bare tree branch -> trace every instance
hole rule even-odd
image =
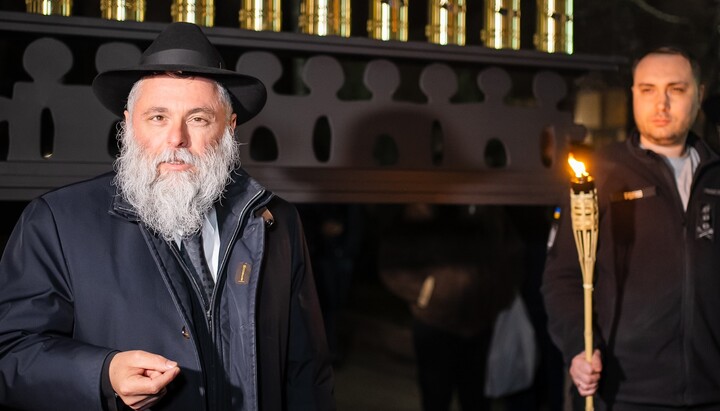
[[[674,15],[666,13],[650,5],[644,0],[625,0],[636,5],[641,9],[658,19],[672,24],[678,24],[689,25],[691,21],[687,18]]]

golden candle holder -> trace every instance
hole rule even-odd
[[[281,31],[281,0],[243,0],[239,14],[239,22],[240,28],[258,31],[273,31],[277,32]]]
[[[583,279],[584,301],[584,344],[586,361],[591,362],[593,353],[592,304],[592,295],[594,279],[594,267],[596,259],[599,219],[597,192],[593,179],[585,170],[584,164],[575,160],[571,153],[568,160],[575,174],[571,181],[570,200],[572,226]],[[586,411],[594,411],[593,397],[589,395],[586,399]]]
[[[426,25],[425,31],[429,42],[444,45],[450,44],[461,45],[465,45],[466,39],[466,11],[465,0],[428,0],[428,25]]]
[[[367,24],[367,28],[369,37],[374,39],[387,41],[389,40],[408,41],[408,0],[371,0],[370,5],[369,18]]]
[[[481,40],[485,46],[497,49],[507,48],[516,50],[520,48],[520,0],[485,0],[485,23],[484,28],[481,32]]]
[[[144,21],[146,6],[145,0],[101,0],[100,4],[101,16],[102,18],[110,20],[127,21],[136,21],[140,22]]]
[[[52,15],[71,16],[72,8],[73,3],[72,0],[26,0],[26,11],[29,13],[33,13],[45,15]]]
[[[187,22],[196,24],[202,26],[212,27],[214,24],[214,0],[173,0],[171,7],[171,15],[174,22]]]
[[[300,7],[300,14],[298,22],[299,28],[302,33],[324,36],[329,35],[335,35],[343,37],[350,37],[351,29],[351,0],[302,0]]]
[[[574,48],[573,39],[574,35],[573,14],[574,16],[573,4],[573,0],[537,0],[537,26],[534,41],[536,49],[547,52],[561,52],[569,54],[573,54]]]

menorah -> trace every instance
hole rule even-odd
[[[537,50],[573,54],[573,0],[537,0],[536,32],[534,36],[534,45]],[[313,35],[351,37],[351,0],[300,0],[297,27],[299,32]],[[484,19],[480,39],[485,46],[498,49],[520,49],[520,0],[484,0]],[[427,0],[427,22],[425,26],[425,34],[428,42],[443,45],[457,45],[462,46],[466,44],[466,21],[467,9],[466,0]],[[408,41],[410,0],[370,0],[367,27],[367,37],[383,41]],[[282,0],[242,0],[238,14],[238,26],[242,29],[261,31],[281,31]],[[170,9],[171,20],[190,22],[202,26],[213,27],[215,14],[215,0],[173,0]],[[98,0],[102,19],[144,21],[146,0]],[[27,11],[31,13],[68,16],[72,14],[73,0],[26,0]]]

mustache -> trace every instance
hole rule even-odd
[[[158,154],[153,158],[153,162],[156,167],[162,163],[182,162],[183,163],[195,166],[199,162],[199,158],[191,153],[188,149],[184,148],[172,149],[168,148]]]

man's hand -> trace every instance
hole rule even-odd
[[[144,410],[156,403],[166,392],[166,386],[179,374],[180,370],[176,362],[167,359],[159,355],[137,350],[117,353],[110,362],[109,369],[110,382],[115,392],[125,404],[136,410]]]
[[[596,349],[593,353],[591,363],[585,359],[585,353],[582,352],[573,358],[570,368],[569,373],[575,386],[576,386],[580,395],[584,397],[594,395],[597,390],[602,370],[602,364],[600,351]]]

